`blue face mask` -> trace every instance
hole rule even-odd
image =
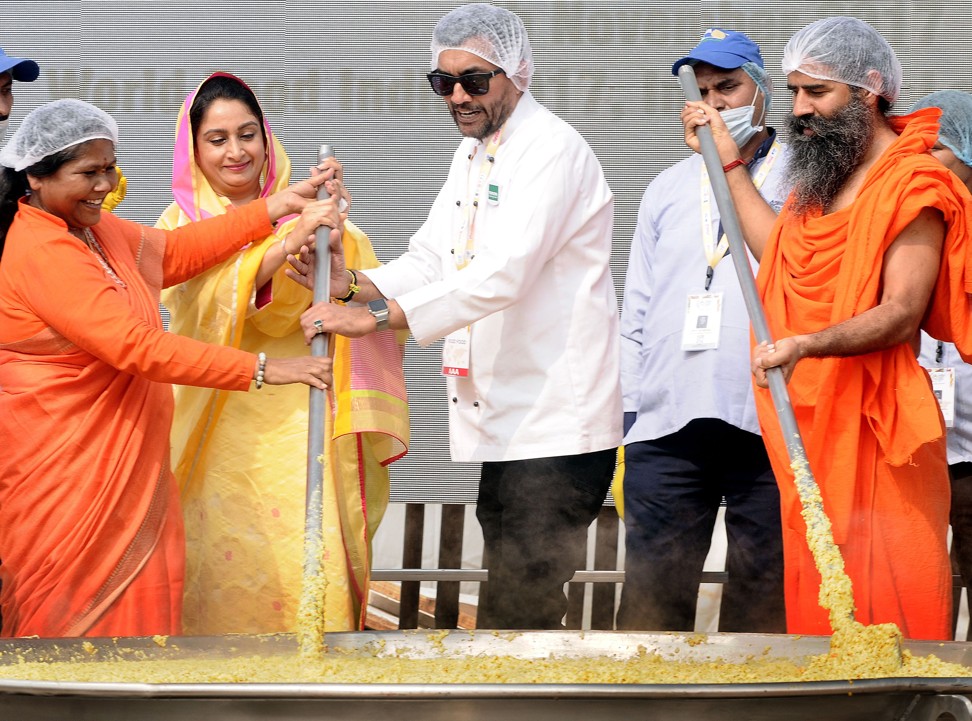
[[[762,125],[755,126],[753,122],[755,107],[752,103],[746,106],[721,111],[720,114],[738,148],[742,148],[754,135],[763,129]],[[753,104],[759,91],[758,87],[755,95],[754,93]]]

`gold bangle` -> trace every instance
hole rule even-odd
[[[346,268],[346,272],[351,276],[351,280],[349,284],[349,292],[343,297],[334,299],[339,302],[346,303],[352,300],[355,295],[361,291],[360,287],[357,283],[357,278],[354,271]]]

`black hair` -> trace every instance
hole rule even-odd
[[[48,177],[55,174],[64,164],[80,156],[90,140],[54,153],[23,170],[17,171],[11,168],[3,167],[0,173],[0,259],[2,255],[6,237],[18,208],[18,201],[29,191],[28,175],[40,178]]]
[[[193,139],[198,134],[204,116],[213,102],[220,99],[240,101],[245,104],[250,111],[258,119],[265,144],[268,142],[264,126],[264,118],[262,110],[253,92],[239,79],[222,75],[217,75],[206,80],[199,89],[190,109],[189,117]]]

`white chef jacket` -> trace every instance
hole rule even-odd
[[[506,123],[488,180],[492,192],[481,191],[475,217],[474,257],[462,270],[457,267],[455,251],[486,153],[484,142],[466,137],[457,149],[446,181],[421,228],[411,239],[408,252],[392,262],[364,272],[383,294],[398,301],[418,342],[424,346],[458,329],[471,325],[469,377],[447,377],[451,457],[457,461],[504,461],[579,454],[618,447],[621,437],[618,307],[609,265],[613,220],[613,197],[591,148],[573,128],[546,110],[526,91]]]

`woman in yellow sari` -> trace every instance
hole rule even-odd
[[[260,633],[294,631],[301,590],[307,457],[308,397],[306,390],[281,388],[252,400],[217,390],[176,386],[171,462],[182,493],[187,547],[184,623],[185,634]],[[406,453],[408,437],[408,417],[402,368],[403,346],[392,332],[384,332],[371,343],[335,338],[334,390],[330,398],[332,430],[326,433],[323,526],[327,588],[324,629],[330,631],[362,629],[367,603],[371,540],[388,502],[388,464]],[[177,122],[172,185],[175,200],[158,220],[157,227],[175,228],[194,220],[233,211],[235,206],[287,186],[291,162],[265,119],[253,92],[238,77],[218,72],[205,80],[184,102]],[[311,302],[311,293],[286,277],[286,237],[295,221],[282,220],[272,235],[249,246],[211,270],[165,292],[162,299],[171,315],[171,332],[269,355],[307,354],[298,318]],[[367,267],[379,264],[365,234],[346,221],[343,239],[345,252],[356,255]]]

